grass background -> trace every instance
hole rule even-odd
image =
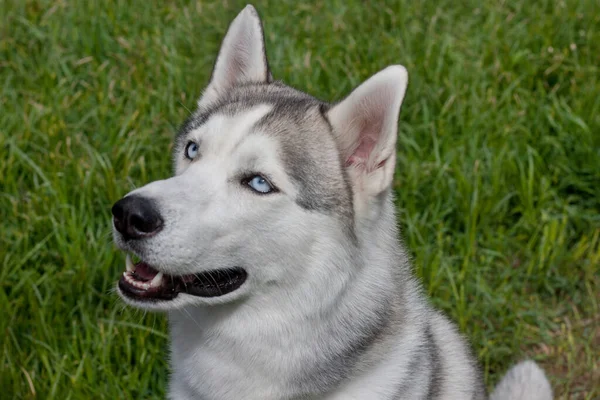
[[[275,77],[327,100],[339,99],[362,80],[391,63],[403,63],[410,72],[410,85],[402,112],[397,181],[399,220],[418,273],[436,305],[451,315],[470,338],[486,372],[486,382],[491,387],[511,363],[530,355],[547,369],[559,399],[596,399],[600,397],[600,70],[600,17],[598,1],[390,1],[377,3],[348,0],[314,3],[270,0],[254,2],[264,20],[269,57]],[[165,360],[166,326],[163,316],[124,309],[110,290],[123,269],[124,257],[110,244],[110,205],[135,186],[170,175],[170,140],[206,84],[220,40],[244,1],[63,1],[0,0],[0,381],[0,398],[81,399],[163,399],[168,368]]]

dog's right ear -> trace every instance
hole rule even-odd
[[[269,68],[266,54],[263,29],[260,18],[255,8],[251,5],[247,5],[232,22],[222,43],[212,74],[210,82],[198,102],[199,108],[211,103],[228,90],[237,85],[249,83],[268,83],[272,81],[272,77]]]

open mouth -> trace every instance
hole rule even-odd
[[[134,264],[129,254],[126,256],[126,269],[118,284],[119,288],[124,295],[130,298],[141,301],[172,300],[180,293],[184,293],[201,297],[218,297],[235,291],[244,283],[247,277],[246,271],[239,267],[201,272],[202,273],[177,276],[168,275],[158,271],[143,261],[138,262]]]

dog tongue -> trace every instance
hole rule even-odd
[[[142,261],[136,264],[135,265],[135,271],[134,273],[139,280],[148,281],[152,280],[158,273],[158,271],[154,269],[146,263]]]

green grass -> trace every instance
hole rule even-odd
[[[319,6],[303,2],[268,1],[255,3],[264,20],[269,57],[275,77],[325,99],[339,99],[355,85],[388,64],[403,63],[410,72],[410,85],[402,112],[396,187],[400,223],[418,273],[436,305],[451,315],[470,338],[486,372],[486,384],[493,385],[509,365],[528,354],[548,370],[559,398],[598,399],[600,394],[600,21],[597,1],[388,1],[376,6],[357,0],[335,0]],[[170,175],[169,142],[206,84],[218,46],[227,26],[245,2],[57,1],[0,0],[0,310],[0,397],[52,399],[163,399],[168,369],[165,358],[166,328],[164,317],[125,309],[111,290],[123,267],[123,258],[110,242],[110,205],[135,186]]]

